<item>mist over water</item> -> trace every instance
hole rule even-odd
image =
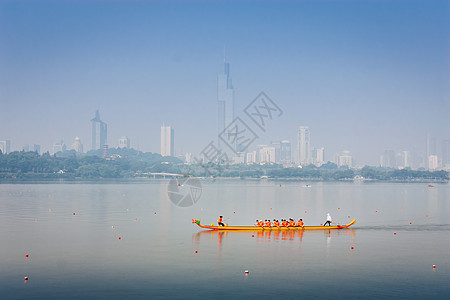
[[[449,295],[450,258],[448,253],[450,225],[448,221],[450,192],[448,183],[431,188],[423,184],[386,184],[312,183],[310,188],[299,182],[283,182],[253,181],[202,181],[203,195],[195,206],[184,208],[174,206],[167,195],[167,179],[139,183],[113,182],[94,183],[0,184],[0,238],[2,242],[0,257],[0,293],[7,299],[34,298],[49,299],[98,297],[115,298],[216,298],[220,295],[234,298],[255,297],[265,298],[301,296],[318,299],[334,297],[351,299],[366,298],[422,298],[445,297]],[[356,217],[357,221],[349,230],[290,232],[208,232],[191,223],[191,218],[200,218],[203,224],[216,223],[218,215],[223,215],[229,225],[251,225],[255,219],[301,217],[307,225],[317,225],[324,222],[328,211],[335,222],[343,224]],[[29,276],[28,282],[23,281],[24,276]]]

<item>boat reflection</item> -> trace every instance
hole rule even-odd
[[[228,239],[239,239],[247,237],[251,238],[255,238],[261,241],[298,241],[302,242],[303,238],[309,236],[311,237],[321,235],[327,237],[327,242],[329,243],[332,237],[347,236],[356,237],[356,230],[348,228],[347,229],[335,230],[326,230],[308,231],[296,230],[288,231],[290,230],[276,231],[227,231],[207,230],[201,231],[192,235],[192,240],[195,245],[199,245],[203,241],[217,240],[218,251],[220,251],[224,242]]]

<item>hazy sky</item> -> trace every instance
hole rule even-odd
[[[90,120],[98,108],[101,117],[108,125],[108,145],[116,147],[121,136],[128,135],[133,147],[143,151],[160,152],[160,126],[164,123],[175,128],[176,153],[197,153],[217,136],[217,76],[223,69],[224,45],[234,85],[237,115],[244,115],[242,110],[261,91],[265,91],[284,111],[283,116],[269,125],[269,130],[256,141],[254,145],[287,138],[295,145],[298,125],[310,126],[312,145],[325,147],[327,159],[332,160],[336,152],[349,149],[358,163],[378,164],[381,151],[388,149],[424,152],[426,134],[430,133],[439,141],[450,136],[450,1],[444,1],[175,1],[78,1],[0,1],[0,139],[10,139],[13,149],[21,150],[24,144],[40,144],[43,151],[50,150],[53,143],[62,138],[69,146],[78,135],[87,150],[91,147]]]

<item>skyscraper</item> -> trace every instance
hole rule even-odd
[[[174,156],[174,129],[169,126],[164,126],[164,124],[161,128],[161,155],[164,156]]]
[[[96,110],[96,112],[95,117],[91,120],[92,126],[92,150],[96,150],[103,149],[103,145],[107,144],[107,124],[102,121],[101,121],[98,110]]]
[[[10,140],[3,140],[1,141],[0,142],[0,151],[4,154],[8,154],[10,151]]]
[[[230,77],[230,67],[228,62],[224,62],[224,70],[223,74],[218,74],[218,88],[217,92],[218,112],[218,135],[233,121],[234,117],[234,91],[231,78]],[[221,141],[218,138],[218,145],[219,149],[222,149]]]
[[[298,150],[297,163],[300,165],[307,165],[311,163],[311,153],[310,136],[309,127],[305,126],[300,126],[298,130],[297,143],[297,152]]]

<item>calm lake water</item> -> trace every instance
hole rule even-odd
[[[182,208],[175,206],[168,198],[168,179],[142,182],[54,183],[0,184],[0,299],[121,299],[125,298],[166,299],[235,299],[239,298],[280,299],[450,299],[450,184],[440,184],[430,187],[422,183],[407,184],[395,183],[311,183],[311,188],[300,182],[236,181],[202,181],[202,196],[194,206]],[[324,222],[328,211],[336,223],[345,224],[356,217],[357,221],[352,229],[335,231],[307,231],[303,233],[208,232],[191,223],[191,218],[200,218],[204,224],[215,223],[221,214],[230,225],[249,225],[257,219],[276,218],[303,218],[306,225],[317,225]]]

